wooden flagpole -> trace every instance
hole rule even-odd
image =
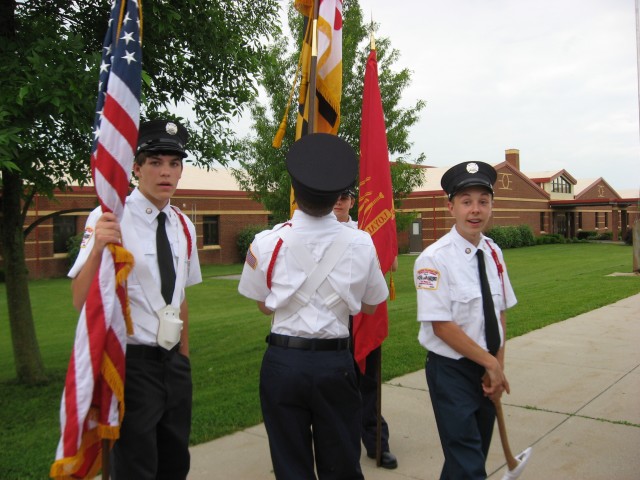
[[[110,467],[109,462],[110,444],[110,440],[106,439],[102,439],[102,480],[109,480],[110,476],[109,475],[109,471]]]
[[[382,457],[382,424],[381,401],[381,380],[382,382],[381,373],[382,351],[382,346],[380,345],[373,353],[377,356],[376,365],[376,373],[375,371],[376,379],[376,463],[377,467],[381,467]]]
[[[317,63],[318,50],[317,43],[317,22],[319,11],[319,4],[321,0],[314,0],[312,19],[311,38],[311,58],[310,73],[309,96],[308,108],[307,133],[311,134],[315,132],[315,124],[316,94],[317,96],[316,87]]]
[[[376,381],[376,463],[377,467],[381,467],[382,457],[382,419],[381,406],[382,402],[381,395],[381,386],[382,378],[381,374],[382,352],[382,345],[380,345],[374,352],[370,353],[376,355],[376,369],[375,373]],[[373,37],[373,21],[371,18],[370,46],[370,50],[376,50],[374,35]]]

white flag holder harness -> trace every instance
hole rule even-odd
[[[159,321],[158,335],[157,340],[159,345],[168,350],[174,347],[179,341],[182,328],[182,321],[179,317],[181,289],[175,287],[171,303],[167,305],[162,297],[160,285],[153,277],[146,263],[141,261],[135,261],[134,269],[146,298],[158,317]],[[175,213],[179,216],[183,227],[184,235],[178,235],[178,259],[175,285],[183,285],[189,268],[190,248],[190,235],[185,223],[180,217],[182,213],[174,209]],[[135,260],[145,258],[145,254],[135,233],[135,224],[129,209],[124,207],[123,219],[122,223],[132,227],[122,229],[123,244],[133,255]]]
[[[348,322],[349,311],[347,303],[343,299],[335,290],[327,278],[348,247],[352,232],[343,228],[318,264],[314,261],[310,252],[303,244],[291,228],[281,228],[277,233],[292,254],[297,262],[303,269],[307,277],[299,289],[291,298],[288,304],[276,310],[274,320],[286,319],[308,304],[315,293],[321,297],[326,307],[330,309],[342,323]]]

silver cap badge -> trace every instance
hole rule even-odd
[[[176,135],[178,131],[178,129],[175,123],[169,122],[166,125],[166,132],[170,134],[171,135]]]

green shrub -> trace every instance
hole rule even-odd
[[[602,232],[598,234],[595,238],[597,240],[611,240],[612,238],[612,232],[606,231],[607,232]]]
[[[541,244],[562,244],[567,243],[567,239],[559,234],[546,234],[536,238],[536,244],[540,245]]]
[[[536,244],[533,232],[529,225],[524,224],[517,227],[520,234],[521,246],[531,246]]]
[[[266,229],[268,227],[265,225],[251,225],[242,229],[238,234],[236,240],[239,255],[243,258],[245,257],[250,245],[252,242],[256,234]]]
[[[591,239],[596,237],[597,235],[598,234],[594,231],[580,230],[577,233],[577,238],[581,240]]]
[[[485,232],[485,235],[492,239],[501,249],[507,248],[508,240],[506,233],[503,228],[499,226],[496,226]]]
[[[536,244],[536,240],[531,229],[528,225],[521,225],[517,226],[496,226],[487,231],[486,235],[492,239],[495,243],[499,245],[501,249],[512,248],[535,245]]]

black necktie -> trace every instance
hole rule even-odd
[[[477,248],[478,265],[483,303],[483,307],[485,323],[485,336],[488,350],[492,355],[496,354],[500,346],[500,337],[497,320],[495,312],[493,300],[486,273],[483,250]]]
[[[166,213],[160,212],[157,217],[158,223],[156,238],[157,255],[161,281],[161,292],[166,304],[170,304],[172,300],[174,289],[176,276],[173,261],[173,256],[165,227]]]

